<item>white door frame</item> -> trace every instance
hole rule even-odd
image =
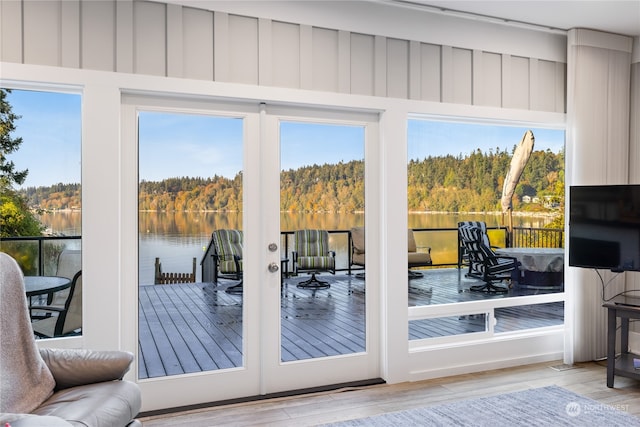
[[[123,96],[122,113],[122,147],[124,218],[122,226],[124,239],[122,258],[134,264],[133,271],[137,271],[138,253],[137,199],[138,195],[137,114],[139,110],[156,110],[239,117],[244,118],[244,212],[260,212],[258,215],[243,215],[243,226],[245,232],[243,318],[243,366],[238,368],[148,379],[137,380],[143,392],[143,411],[149,411],[325,385],[380,377],[380,364],[379,267],[367,267],[367,349],[364,353],[285,363],[280,363],[280,274],[269,273],[267,266],[271,261],[280,266],[279,252],[269,252],[266,247],[272,242],[279,242],[279,145],[278,122],[280,118],[293,116],[314,122],[359,124],[365,126],[366,184],[366,219],[369,230],[379,228],[377,181],[370,178],[378,176],[378,129],[377,116],[372,114],[331,110],[307,109],[300,106],[262,106],[257,103],[176,99],[132,94]],[[137,277],[128,281],[123,291],[123,301],[137,301],[124,307],[122,314],[123,325],[138,325]],[[138,355],[138,336],[137,327],[123,329],[123,348]],[[371,259],[380,259],[376,233],[371,233],[367,238],[367,252],[371,251]],[[137,371],[137,360],[132,369]]]

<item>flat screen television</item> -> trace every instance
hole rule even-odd
[[[592,186],[570,186],[569,234],[569,265],[571,266],[618,271],[640,271],[640,185],[596,185]]]

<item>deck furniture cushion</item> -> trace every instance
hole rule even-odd
[[[427,246],[427,252],[418,252],[413,230],[409,229],[408,232],[408,266],[411,267],[427,266],[432,265],[432,259],[430,253],[431,248]]]
[[[220,272],[224,274],[242,272],[242,266],[243,236],[241,230],[228,229],[214,230],[213,238],[218,259]]]
[[[320,272],[329,272],[335,275],[335,252],[329,249],[329,238],[328,231],[316,229],[297,230],[294,234],[294,246],[293,257],[295,273],[304,272],[311,273],[311,279],[298,283],[297,287],[317,288],[328,288],[329,284],[325,281],[321,281],[317,279],[316,274]]]
[[[238,280],[240,282],[228,287],[225,291],[228,293],[235,293],[239,294],[243,292],[243,231],[234,229],[217,229],[212,234],[212,239],[214,266],[214,283],[218,283],[219,278]]]
[[[431,248],[427,246],[426,251],[418,251],[413,230],[409,228],[408,233],[408,267],[422,267],[432,265],[432,260],[430,252]],[[353,227],[351,230],[351,240],[352,244],[351,253],[351,265],[365,266],[365,227]]]
[[[351,257],[352,255],[351,261],[352,265],[365,266],[365,227],[353,227],[351,230],[352,250]]]

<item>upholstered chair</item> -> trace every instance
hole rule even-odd
[[[319,280],[315,275],[321,272],[328,272],[335,275],[335,251],[329,250],[329,235],[327,230],[312,229],[296,230],[294,236],[294,249],[292,252],[293,258],[294,274],[305,273],[311,273],[310,279],[298,283],[297,286],[301,288],[325,289],[331,286],[327,281]]]
[[[107,427],[142,426],[135,418],[141,409],[141,392],[137,384],[123,379],[134,358],[131,353],[122,351],[96,351],[80,349],[38,349],[31,324],[22,271],[15,260],[5,253],[0,254],[0,424],[15,427],[46,427],[69,426]]]
[[[242,231],[233,229],[219,229],[212,232],[212,238],[214,246],[214,281],[217,285],[219,278],[225,278],[240,281],[234,285],[227,288],[225,292],[232,293],[242,293],[243,275],[243,235]]]

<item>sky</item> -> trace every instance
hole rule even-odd
[[[80,148],[81,134],[81,95],[17,90],[13,90],[7,96],[7,100],[12,107],[13,113],[21,117],[13,123],[16,129],[12,137],[23,137],[23,142],[17,151],[9,155],[8,159],[14,161],[16,170],[21,171],[25,169],[29,170],[28,176],[22,187],[45,186],[60,183],[79,183],[81,178],[81,152]]]
[[[194,115],[152,112],[141,112],[139,116],[139,179],[149,181],[158,181],[168,177],[210,177],[217,175],[232,178],[241,170],[242,160],[242,139],[243,123],[241,119]]]
[[[456,156],[460,154],[467,155],[475,151],[479,148],[484,152],[500,150],[512,153],[514,148],[522,139],[527,130],[532,130],[535,140],[534,151],[544,151],[549,150],[554,153],[559,153],[564,147],[564,130],[532,128],[519,126],[499,126],[482,124],[445,122],[422,120],[410,120],[408,127],[408,159],[421,160],[430,156],[443,156],[449,154]]]
[[[170,177],[210,177],[217,175],[232,178],[242,169],[242,140],[243,124],[242,119],[189,114],[142,112],[139,117],[139,176],[141,180],[155,181]],[[14,123],[17,129],[12,136],[24,138],[18,151],[7,157],[15,162],[17,170],[29,169],[29,175],[22,187],[46,186],[58,183],[80,183],[81,165],[81,95],[14,90],[6,97],[16,114],[22,117]],[[469,154],[479,148],[484,152],[498,149],[512,152],[528,128],[479,124],[446,122],[411,119],[408,124],[408,159],[420,159],[430,156]],[[287,170],[306,165],[345,162],[364,159],[364,127],[296,122],[281,122],[280,131],[281,170]],[[533,129],[536,150],[550,150],[556,154],[564,147],[564,130]]]

